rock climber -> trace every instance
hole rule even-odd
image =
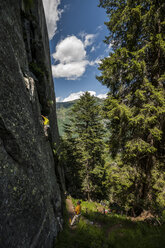
[[[46,115],[46,117],[42,115],[41,115],[43,119],[44,131],[45,136],[48,137],[48,128],[50,128],[49,121],[48,117]]]
[[[79,201],[78,200],[77,205],[75,209],[75,215],[72,220],[71,222],[71,226],[73,226],[77,220],[78,221],[79,221],[81,214],[81,201]]]

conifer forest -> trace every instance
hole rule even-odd
[[[69,120],[64,127],[65,133],[62,137],[64,150],[63,156],[66,163],[66,180],[69,192],[74,196],[90,200],[107,200],[110,204],[114,203],[119,205],[128,215],[137,216],[146,210],[159,214],[164,210],[165,206],[165,18],[165,4],[163,0],[129,0],[125,1],[121,0],[100,0],[100,7],[104,8],[110,20],[105,23],[109,32],[109,36],[105,37],[104,43],[113,47],[113,51],[108,56],[101,60],[99,67],[101,75],[97,77],[101,84],[106,85],[109,90],[108,97],[100,104],[95,97],[86,92],[80,99],[75,102],[69,114]]]

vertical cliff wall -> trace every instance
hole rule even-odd
[[[52,79],[49,48],[49,44],[42,2],[42,0],[34,0],[31,7],[25,4],[29,0],[0,0],[0,72],[1,76],[0,83],[0,247],[19,248],[48,248],[53,246],[53,241],[60,229],[61,213],[61,196],[59,184],[56,176],[57,166],[54,162],[52,150],[54,143],[58,144],[59,140],[56,117],[54,88]],[[43,129],[41,114],[48,116],[50,123],[50,127],[49,140],[46,139]]]

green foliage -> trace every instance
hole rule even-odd
[[[54,103],[54,101],[52,100],[48,100],[47,103],[50,108]]]
[[[81,207],[82,213],[85,217],[86,213],[86,212],[90,213],[90,214],[98,211],[96,210],[101,208],[103,208],[101,204],[97,202],[91,201],[85,201],[81,199],[79,199],[71,198],[73,205],[75,206],[77,205],[77,201],[81,201]]]
[[[128,189],[128,198],[125,197],[125,205],[131,203],[133,208],[155,208],[162,207],[164,203],[163,199],[164,189],[160,189],[159,184],[154,180],[154,175],[162,175],[159,170],[161,167],[156,165],[163,163],[165,154],[165,96],[164,79],[165,69],[164,65],[165,55],[165,31],[163,10],[164,6],[163,0],[158,1],[138,0],[133,1],[111,0],[100,0],[100,6],[106,9],[109,19],[106,25],[111,34],[106,38],[105,43],[112,44],[113,51],[109,57],[103,59],[99,69],[103,72],[101,76],[97,77],[99,81],[110,89],[109,96],[105,101],[104,108],[104,116],[107,120],[107,127],[110,131],[109,139],[108,143],[110,152],[113,158],[119,155],[121,156],[122,170],[128,169],[129,177],[125,177],[125,173],[115,173],[112,165],[110,170],[120,178],[122,174],[124,178],[124,184],[129,179],[130,185],[126,183],[127,186],[122,188],[122,184],[119,179],[115,185],[113,179],[110,175],[109,186],[111,188],[115,187],[114,191],[118,197],[122,191],[124,196]],[[162,181],[165,180],[163,175]],[[131,169],[133,173],[131,177]]]
[[[152,183],[154,191],[155,203],[159,208],[160,212],[163,208],[164,210],[165,202],[165,176],[164,167],[164,163],[157,163],[155,167],[153,168],[151,172],[152,178]]]
[[[162,219],[165,224],[165,210],[163,210],[162,215]]]
[[[69,193],[74,197],[81,197],[82,192],[81,191],[81,186],[82,182],[80,174],[81,169],[80,156],[81,158],[80,152],[77,147],[77,141],[72,136],[72,132],[70,129],[70,127],[68,127],[67,132],[67,136],[64,140],[63,138],[62,147],[63,155],[62,159],[64,163],[65,168],[65,172],[66,186]]]
[[[90,211],[89,210],[87,215],[84,211],[84,213],[75,229],[70,229],[66,224],[64,231],[60,233],[56,242],[55,247],[72,248],[111,248],[109,247],[118,248],[155,248],[163,248],[165,245],[165,235],[164,237],[165,226],[156,226],[150,225],[144,222],[133,222],[125,217],[118,215],[112,215],[114,214],[106,215],[100,214],[95,212],[95,210],[92,211],[92,207],[98,204],[94,202],[92,203],[83,201],[83,208],[85,209],[89,207]]]
[[[64,135],[64,126],[65,124],[69,124],[70,120],[68,119],[70,119],[70,115],[71,109],[73,106],[77,101],[78,100],[73,100],[75,101],[63,102],[57,102],[56,105],[57,118],[59,131],[61,137],[65,136]],[[103,100],[96,97],[95,99],[97,104],[98,105],[102,106],[103,104]]]
[[[69,230],[66,230],[62,233],[57,241],[57,242],[55,247],[72,248],[76,248],[74,247],[81,248],[85,248],[83,247],[90,248],[100,248],[103,242],[103,238],[102,231],[99,229],[95,227],[87,225],[84,221],[80,220],[78,226],[74,232],[74,233],[69,232]]]
[[[64,124],[69,124],[69,118],[71,109],[74,103],[76,103],[76,101],[73,101],[69,102],[57,102],[56,105],[56,109],[57,117],[59,132],[60,136],[63,137],[64,135]]]
[[[163,230],[159,231],[155,228],[148,228],[147,226],[139,225],[134,230],[128,229],[121,229],[119,233],[115,232],[115,231],[111,233],[110,237],[109,235],[108,244],[109,242],[112,246],[113,247],[119,247],[125,248],[129,247],[142,248],[163,248],[165,240],[164,239],[162,235]]]
[[[131,209],[135,200],[135,196],[132,192],[134,187],[133,181],[135,180],[136,174],[137,174],[135,169],[127,165],[121,163],[119,158],[112,162],[106,165],[106,170],[107,174],[106,179],[106,184],[108,196],[110,203],[116,203],[127,212]]]
[[[65,125],[65,139],[64,139],[66,154],[67,167],[70,167],[71,176],[70,180],[75,183],[75,187],[77,184],[74,179],[80,182],[81,187],[79,188],[86,198],[102,198],[105,192],[103,192],[105,187],[103,183],[105,175],[104,163],[103,154],[104,149],[103,138],[104,132],[100,110],[101,110],[96,101],[95,97],[92,96],[87,92],[74,104],[70,114],[70,123]]]

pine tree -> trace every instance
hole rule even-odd
[[[72,128],[70,124],[65,124],[64,127],[65,136],[63,137],[62,144],[62,155],[63,153],[62,159],[64,164],[65,172],[65,182],[68,193],[72,195],[73,197],[77,198],[81,198],[81,193],[82,195],[81,189],[81,185],[82,183],[80,173],[81,165],[80,161],[81,155],[78,149],[77,148],[77,142],[73,135]]]
[[[103,190],[104,188],[103,184],[103,180],[105,175],[103,155],[104,146],[103,141],[103,134],[104,132],[100,114],[100,107],[98,106],[94,96],[91,96],[87,91],[74,105],[71,113],[70,122],[70,128],[71,138],[76,145],[76,149],[80,156],[74,154],[74,158],[81,167],[79,167],[80,181],[82,182],[81,189],[86,198],[91,199],[91,198],[95,199],[100,198],[102,199],[104,194]],[[67,129],[65,132],[68,137]],[[71,147],[72,150],[72,144]]]
[[[112,44],[113,50],[109,57],[103,59],[99,68],[103,73],[98,79],[101,83],[109,87],[110,91],[104,107],[105,117],[109,120],[108,127],[111,131],[111,136],[109,140],[110,150],[114,158],[120,151],[123,163],[128,164],[136,169],[136,176],[134,179],[134,185],[133,192],[136,196],[133,205],[134,208],[151,208],[151,204],[160,203],[156,194],[164,194],[163,189],[158,189],[154,186],[156,182],[153,176],[156,168],[158,175],[165,162],[165,68],[164,64],[165,58],[165,28],[164,11],[165,5],[164,0],[100,0],[100,6],[106,9],[109,19],[106,24],[111,34],[104,40],[108,44]],[[163,184],[165,187],[165,177],[163,177]]]

